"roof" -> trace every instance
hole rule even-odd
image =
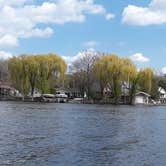
[[[11,89],[13,89],[12,84],[13,83],[5,82],[0,81],[0,88]]]
[[[159,92],[162,94],[166,94],[166,92],[163,88],[159,87]]]
[[[0,81],[0,86],[12,86],[12,83],[8,82],[4,82]]]
[[[137,95],[135,96],[142,95],[150,97],[152,95],[149,95],[149,94],[142,91],[141,91],[135,94]]]

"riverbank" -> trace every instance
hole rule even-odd
[[[25,97],[24,99],[21,97],[13,97],[9,98],[0,98],[0,101],[10,101],[17,102],[34,103],[59,103],[76,104],[86,104],[84,105],[88,104],[95,105],[95,104],[102,105],[112,105],[116,106],[115,105],[119,106],[126,105],[130,106],[132,104],[124,103],[114,104],[114,103],[107,101],[105,101],[101,100],[103,101],[89,100],[80,100],[76,99],[78,100],[71,99],[65,100],[65,102],[62,100],[43,100],[43,98],[39,97],[32,98],[30,97]],[[136,104],[131,106],[138,106],[142,105],[147,106],[166,106],[166,103],[162,103],[158,104],[148,103],[150,104]]]

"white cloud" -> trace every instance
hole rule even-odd
[[[63,24],[71,22],[76,22],[81,23],[85,21],[87,14],[95,15],[99,14],[105,16],[108,14],[105,8],[101,5],[96,3],[92,0],[67,0],[45,1],[41,4],[37,4],[33,3],[33,0],[0,0],[0,40],[2,40],[5,35],[15,37],[17,43],[20,38],[37,37],[50,37],[53,33],[53,29],[49,25]],[[38,25],[42,25],[43,28],[39,28]],[[13,46],[13,44],[10,45]]]
[[[18,41],[16,37],[11,35],[5,35],[1,37],[0,40],[0,48],[13,47],[19,46],[18,45]]]
[[[62,57],[66,62],[69,66],[70,65],[74,62],[80,59],[81,58],[85,57],[87,54],[92,56],[97,55],[98,55],[98,51],[97,53],[93,48],[90,48],[84,51],[80,52],[79,52],[74,56],[62,56]]]
[[[18,6],[22,5],[26,2],[28,1],[26,0],[0,0],[0,6],[5,5],[9,5]]]
[[[109,14],[106,14],[106,20],[112,20],[115,16],[115,15],[111,13],[107,13]]]
[[[8,59],[12,57],[12,54],[10,52],[0,51],[0,59],[4,60]]]
[[[125,8],[124,9],[122,18],[122,22],[125,23],[132,25],[146,26],[147,25],[156,25],[166,23],[166,1],[164,0],[152,0],[150,4],[146,7],[142,7],[131,5],[129,5]]]
[[[42,29],[36,28],[31,30],[31,31],[28,32],[28,31],[21,35],[25,38],[34,37],[44,37],[42,38],[46,37],[50,37],[54,32],[53,29],[52,29],[48,27],[44,29]]]
[[[95,41],[88,41],[82,44],[85,46],[91,48],[92,47],[96,47],[99,43]]]
[[[150,60],[150,59],[146,57],[141,53],[137,53],[129,57],[133,62],[143,63],[151,61]]]
[[[166,74],[166,67],[163,67],[161,70],[162,74]]]

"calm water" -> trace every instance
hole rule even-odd
[[[28,103],[0,102],[0,166],[54,166],[111,166],[166,166],[166,107],[141,107],[117,106],[117,107],[106,105],[85,105],[63,104],[46,104]]]

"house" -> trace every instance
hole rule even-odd
[[[11,83],[5,82],[0,82],[0,99],[2,100],[3,99],[7,99],[18,96],[20,95],[18,91],[14,88],[13,88]]]
[[[149,104],[150,95],[144,92],[140,91],[141,92],[136,93],[134,100],[134,104],[143,104],[144,105]]]
[[[158,92],[159,90],[159,99],[161,103],[166,103],[166,91],[162,88],[160,86]]]
[[[107,83],[103,90],[103,94],[106,98],[107,97],[112,95],[112,91],[111,86],[109,83]]]

